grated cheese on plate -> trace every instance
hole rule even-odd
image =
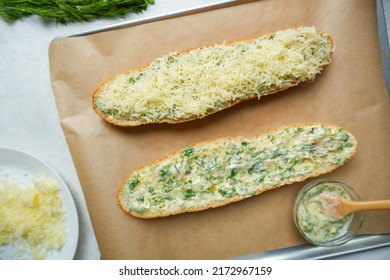
[[[35,178],[33,187],[25,187],[15,182],[7,180],[0,182],[0,245],[9,245],[17,248],[17,253],[20,257],[36,259],[45,259],[49,251],[54,250],[59,250],[64,246],[67,237],[66,230],[66,219],[62,199],[59,193],[59,187],[56,181],[49,177]]]

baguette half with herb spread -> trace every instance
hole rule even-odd
[[[307,124],[293,124],[268,131],[257,137],[241,137],[223,138],[212,141],[199,143],[185,148],[136,170],[127,178],[117,192],[117,200],[120,207],[123,211],[131,215],[142,218],[154,218],[218,207],[250,197],[272,189],[304,180],[327,173],[341,166],[357,152],[357,142],[354,136],[342,127],[324,124],[309,123]]]
[[[238,40],[184,51],[171,53],[156,60],[145,67],[112,77],[97,88],[93,95],[93,108],[103,119],[112,124],[120,126],[135,126],[151,123],[178,123],[198,119],[230,107],[245,100],[257,98],[284,90],[297,85],[302,82],[313,80],[331,60],[330,56],[334,49],[333,40],[328,34],[316,31],[315,27],[298,27],[254,38]]]

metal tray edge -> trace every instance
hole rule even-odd
[[[142,17],[129,20],[117,23],[95,28],[89,29],[83,31],[77,32],[62,36],[55,37],[53,40],[68,38],[73,37],[90,35],[122,28],[135,26],[147,23],[178,17],[188,15],[194,13],[198,13],[216,9],[223,8],[234,5],[248,3],[254,1],[230,0],[220,0],[220,1],[207,4],[199,5],[194,7],[188,8],[179,9],[171,12],[167,12],[150,16]]]
[[[257,254],[253,254],[235,257],[230,259],[237,260],[309,260],[307,259],[315,260],[330,259],[334,257],[338,257],[375,249],[390,246],[390,233],[375,235],[359,235],[357,236],[347,243],[339,246],[331,247],[321,247],[308,244],[284,248]]]

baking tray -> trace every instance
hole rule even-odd
[[[260,260],[283,259],[299,260],[306,259],[365,259],[368,255],[370,259],[390,259],[390,233],[378,235],[358,235],[346,244],[332,248],[314,246],[309,244],[284,248],[250,255],[238,256],[231,259],[241,260],[262,259]],[[254,1],[223,0],[221,1],[211,1],[210,3],[197,6],[154,15],[137,18],[97,28],[90,29],[79,32],[57,37],[53,40],[59,39],[90,35],[117,29],[136,26],[148,23],[187,15],[227,7],[233,5],[237,5]],[[388,33],[386,28],[385,17],[383,7],[383,0],[377,0],[378,31],[381,48],[384,73],[388,94],[390,91],[390,63]]]

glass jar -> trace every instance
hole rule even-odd
[[[330,217],[325,210],[323,198],[319,194],[338,196],[348,200],[360,200],[360,197],[352,187],[344,183],[338,181],[327,179],[320,179],[311,182],[304,186],[298,193],[293,206],[293,216],[296,227],[303,237],[312,244],[320,246],[333,246],[340,245],[347,242],[357,234],[361,227],[363,222],[364,216],[364,212],[358,212],[352,213],[339,220]]]

